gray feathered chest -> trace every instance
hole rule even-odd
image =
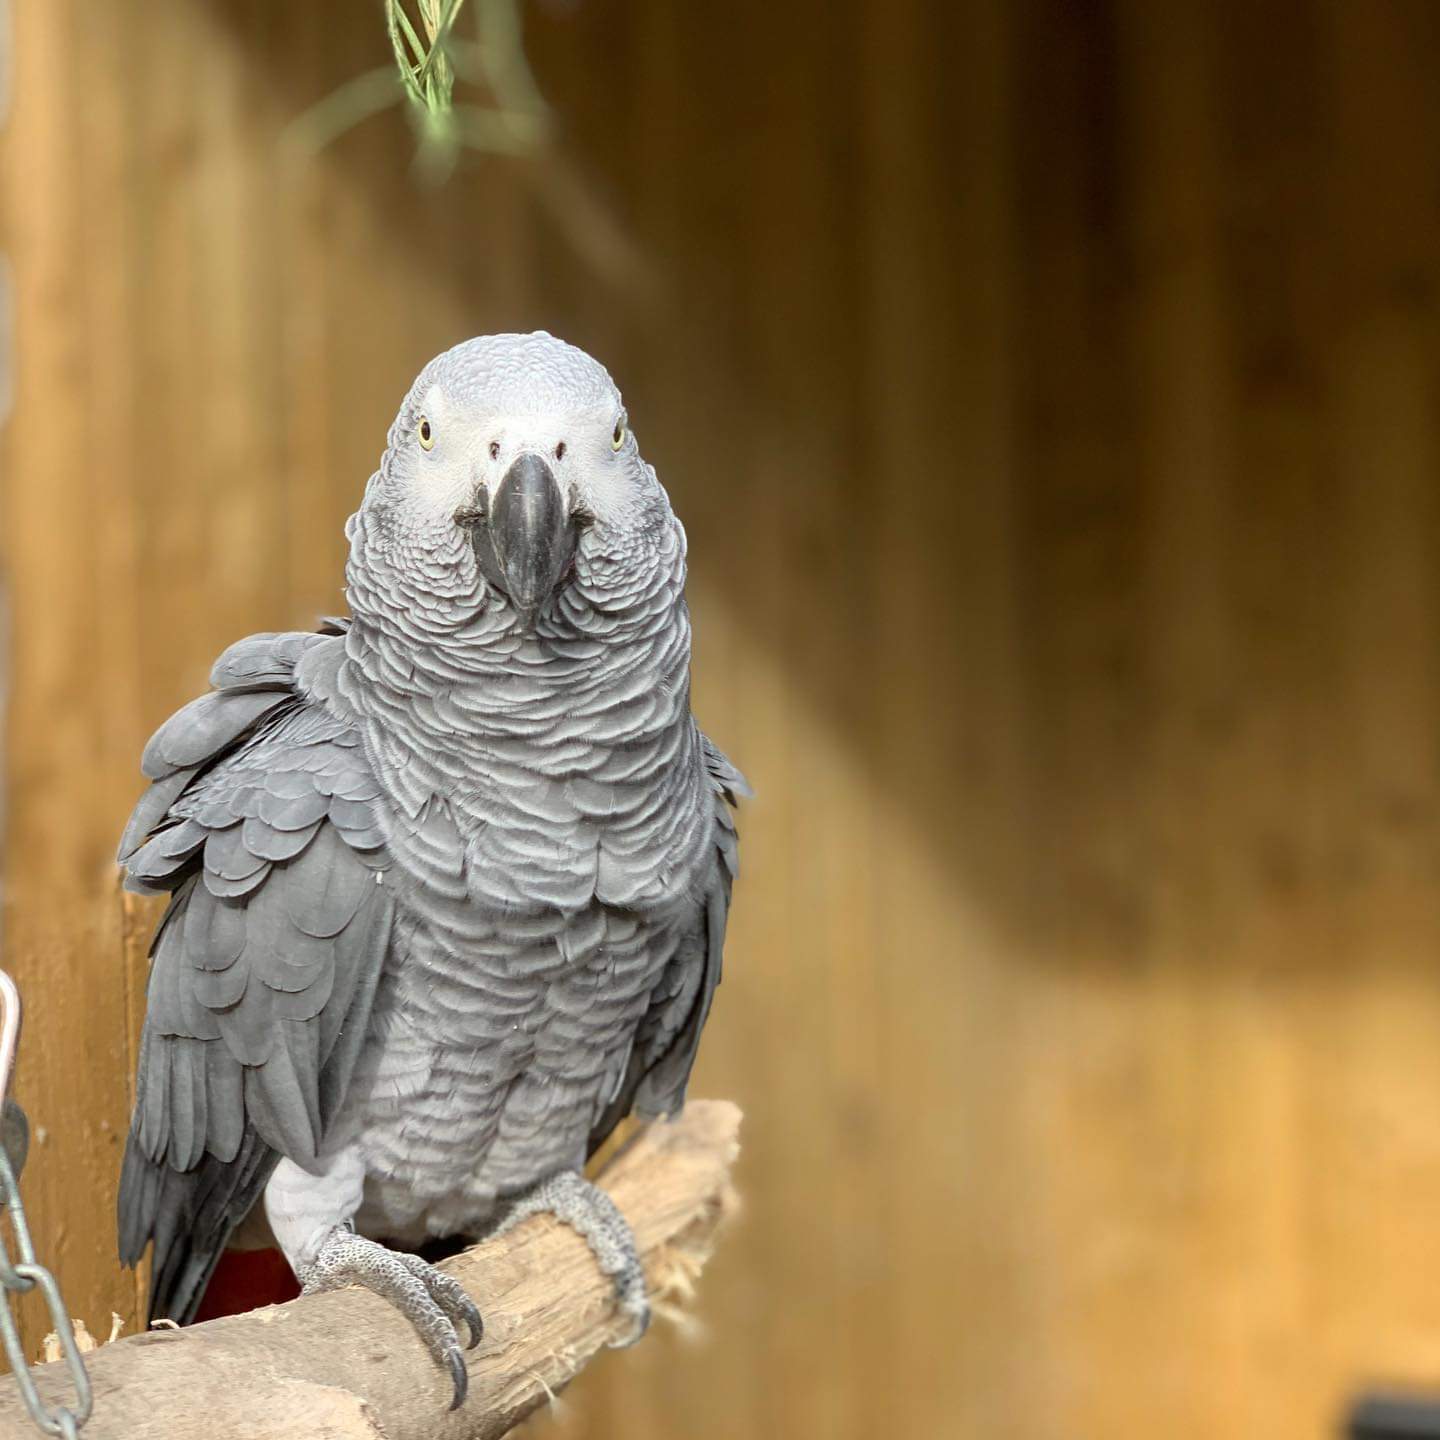
[[[649,567],[649,583],[616,606],[582,581],[532,632],[518,631],[508,613],[480,604],[459,634],[385,587],[384,566],[369,566],[370,585],[388,589],[379,624],[368,623],[363,599],[332,682],[350,709],[381,790],[377,808],[397,904],[396,936],[376,1000],[373,1041],[362,1060],[348,1117],[369,1153],[376,1191],[374,1225],[402,1227],[421,1216],[431,1229],[455,1229],[487,1210],[494,1193],[519,1189],[550,1168],[578,1163],[599,1115],[623,1084],[637,1027],[664,972],[695,920],[696,902],[715,864],[715,792],[688,704],[689,637],[677,541]],[[414,629],[432,626],[420,645]]]
[[[683,551],[677,534],[648,558],[645,583],[617,597],[604,582],[608,567],[583,556],[576,582],[531,631],[517,626],[511,611],[480,596],[468,608],[416,605],[381,548],[350,579],[358,615],[330,690],[352,713],[379,783],[388,848],[403,875],[402,893],[462,939],[468,924],[504,917],[577,916],[594,905],[662,913],[685,891],[691,873],[704,862],[713,799],[688,701],[689,625],[683,601]]]

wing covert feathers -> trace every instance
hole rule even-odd
[[[342,643],[322,633],[251,636],[224,652],[211,673],[216,689],[170,717],[145,748],[144,768],[153,783],[136,807],[119,851],[129,887],[173,897],[155,936],[134,1116],[122,1176],[119,1209],[121,1259],[133,1265],[153,1238],[152,1313],[189,1318],[230,1231],[255,1201],[279,1155],[311,1161],[344,1096],[389,940],[393,912],[374,782],[353,729],[296,688],[295,666],[319,646]]]
[[[707,737],[702,736],[705,761],[714,794],[714,850],[696,896],[693,921],[684,931],[650,998],[650,1005],[639,1027],[619,1089],[591,1131],[589,1146],[592,1153],[631,1110],[647,1117],[673,1114],[680,1109],[716,988],[721,979],[723,949],[732,885],[738,871],[738,837],[732,813],[740,798],[754,795],[744,777]]]

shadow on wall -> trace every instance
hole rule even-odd
[[[1334,781],[1349,742],[1330,697],[1359,683],[1336,585],[1366,586],[1384,538],[1354,530],[1332,460],[1326,317],[1365,303],[1368,256],[1314,242],[1336,203],[1316,81],[1330,37],[1318,19],[1291,34],[1295,66],[1271,65],[1263,16],[1163,45],[1102,9],[1043,5],[999,23],[980,7],[939,7],[847,25],[757,0],[721,14],[646,6],[527,6],[527,46],[556,120],[555,156],[472,157],[445,188],[427,192],[409,174],[414,143],[397,110],[366,122],[312,161],[283,150],[282,127],[341,83],[385,60],[380,24],[327,8],[227,2],[213,11],[253,55],[259,111],[281,188],[262,224],[317,228],[349,272],[382,277],[364,298],[330,293],[292,364],[325,366],[337,407],[328,422],[344,464],[328,480],[335,516],[350,508],[381,447],[380,423],[420,363],[438,348],[479,329],[546,327],[598,353],[625,387],[636,429],[687,524],[701,625],[697,690],[703,715],[724,709],[727,676],[768,664],[776,693],[749,718],[776,734],[729,739],[768,802],[797,786],[796,743],[823,726],[870,779],[861,824],[898,814],[1022,952],[1125,969],[1168,940],[1174,893],[1220,928],[1201,945],[1213,965],[1240,953],[1252,908],[1304,926],[1307,966],[1341,955],[1316,928],[1314,896],[1368,885],[1372,801]],[[629,260],[602,274],[574,232],[598,211]],[[309,277],[286,271],[282,240],[268,285],[278,306],[304,308]],[[374,354],[376,325],[405,353]],[[790,793],[793,826],[805,826],[804,793]]]

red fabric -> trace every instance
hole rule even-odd
[[[276,1247],[258,1250],[227,1250],[220,1259],[195,1317],[196,1322],[245,1312],[266,1305],[282,1303],[299,1295],[300,1287],[282,1253]]]

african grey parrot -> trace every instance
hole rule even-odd
[[[584,1234],[640,1332],[648,1310],[634,1239],[608,1198],[580,1177],[587,1156],[626,1114],[668,1115],[680,1107],[720,968],[737,842],[730,812],[746,781],[698,729],[690,711],[684,533],[652,468],[642,460],[616,388],[604,368],[577,348],[542,333],[475,338],[433,359],[410,388],[348,534],[348,617],[309,633],[259,634],[234,644],[214,665],[211,692],[168,719],[144,750],[149,781],[119,848],[130,888],[172,896],[155,938],[134,1110],[118,1202],[120,1258],[133,1265],[154,1241],[150,1316],[190,1320],[232,1231],[257,1202],[306,1292],[363,1283],[397,1304],[452,1376],[456,1406],[467,1388],[457,1327],[479,1341],[481,1318],[455,1281],[408,1251],[430,1237],[478,1234],[495,1220],[551,1210]]]

